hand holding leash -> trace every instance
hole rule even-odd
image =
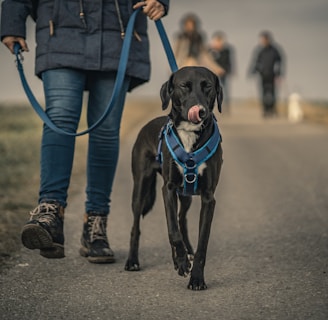
[[[28,52],[29,50],[28,46],[24,38],[20,37],[12,36],[5,36],[2,41],[5,46],[10,50],[12,54],[15,54],[14,47],[16,42],[17,43],[19,44],[22,51],[24,51]]]
[[[145,1],[141,1],[134,5],[133,9],[137,9],[142,7],[143,9],[144,14],[145,14],[152,20],[156,21],[163,17],[165,14],[165,9],[163,5],[159,2],[156,0],[147,0]]]

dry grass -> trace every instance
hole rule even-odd
[[[310,103],[303,103],[302,106],[304,113],[304,118],[305,120],[309,120],[313,122],[324,124],[328,125],[328,103],[323,103],[314,102]]]
[[[316,102],[305,101],[301,102],[301,107],[303,111],[304,115],[304,120],[316,123],[327,125],[328,123],[328,103],[326,102]],[[287,102],[283,102],[278,105],[278,112],[283,116],[287,117],[288,108],[288,104]]]
[[[0,217],[0,259],[10,256],[17,248],[18,238],[18,231],[20,227],[22,213],[30,208],[31,202],[35,203],[36,199],[37,191],[36,187],[38,179],[37,171],[38,167],[39,152],[38,147],[40,139],[41,125],[36,118],[30,109],[26,107],[16,106],[0,108],[0,166],[1,170],[0,181],[0,208],[1,212]]]

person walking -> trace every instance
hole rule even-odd
[[[252,61],[250,70],[250,74],[258,74],[260,78],[261,91],[262,95],[263,116],[267,117],[276,115],[276,85],[280,77],[284,74],[283,65],[283,60],[281,51],[275,43],[274,45],[272,34],[268,31],[264,31],[260,33],[260,45],[256,48],[253,60]]]
[[[114,107],[109,115],[101,125],[89,133],[87,163],[87,180],[85,209],[80,254],[93,263],[111,263],[115,261],[114,253],[110,247],[106,231],[108,215],[110,211],[110,198],[118,159],[120,122],[127,92],[149,80],[150,71],[149,46],[147,31],[147,16],[154,21],[167,14],[170,0],[147,0],[143,1],[127,0],[105,0],[89,1],[85,0],[67,1],[4,0],[2,4],[1,21],[1,40],[12,53],[15,42],[19,43],[24,51],[28,51],[25,26],[29,14],[36,22],[36,54],[35,69],[36,75],[42,79],[46,105],[46,112],[55,125],[64,130],[75,133],[80,119],[84,90],[89,91],[87,118],[89,126],[96,122],[105,110],[113,91],[126,26],[133,10],[142,7],[143,13],[137,17],[128,64],[122,89]],[[23,245],[29,249],[39,249],[42,256],[48,258],[64,258],[64,210],[67,204],[67,193],[70,182],[75,144],[75,137],[58,134],[44,124],[42,136],[41,151],[39,205],[30,212],[30,219],[23,228],[21,236]]]
[[[223,68],[224,72],[220,77],[221,83],[223,87],[224,101],[226,111],[229,113],[230,105],[230,96],[229,83],[230,77],[233,73],[235,68],[234,63],[234,49],[227,41],[226,34],[222,31],[218,31],[213,34],[210,44],[209,51],[213,58],[215,62]]]
[[[208,52],[204,40],[205,36],[200,27],[200,20],[197,15],[190,13],[184,16],[181,20],[180,25],[180,30],[175,37],[174,52],[179,68],[186,66],[202,66],[206,67],[216,74],[220,76],[224,74],[223,68],[216,63]]]

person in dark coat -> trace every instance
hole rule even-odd
[[[272,116],[276,115],[276,83],[279,78],[283,75],[283,60],[281,51],[276,44],[273,43],[273,38],[270,32],[266,31],[260,32],[260,45],[256,49],[250,70],[250,74],[258,74],[260,78],[261,89],[262,97],[263,113],[264,117]]]
[[[235,66],[234,65],[234,49],[227,41],[225,33],[221,31],[218,31],[213,34],[211,41],[209,51],[213,58],[216,63],[221,66],[224,72],[220,77],[221,82],[223,87],[224,95],[224,102],[227,112],[229,112],[230,101],[229,88],[229,77],[233,74]]]
[[[175,35],[174,52],[179,68],[187,66],[202,66],[206,67],[216,74],[221,76],[225,71],[216,63],[208,52],[205,43],[205,35],[202,31],[200,26],[201,22],[197,15],[189,13],[182,17],[180,24],[180,28],[179,32]]]
[[[36,50],[35,73],[43,82],[47,114],[58,127],[69,132],[76,132],[81,114],[83,91],[89,91],[87,118],[89,126],[95,123],[103,113],[111,97],[118,67],[125,30],[130,16],[136,8],[143,7],[142,12],[137,17],[124,84],[116,103],[110,114],[103,123],[89,134],[89,140],[87,168],[86,208],[82,233],[80,254],[95,263],[110,263],[115,261],[114,254],[110,247],[106,233],[107,219],[110,209],[110,198],[118,157],[120,124],[126,93],[149,79],[150,72],[149,45],[147,33],[147,16],[154,21],[168,13],[169,0],[92,0],[4,0],[2,4],[1,29],[1,41],[13,52],[14,42],[19,42],[24,52],[29,50],[26,41],[26,20],[29,15],[36,21]],[[22,242],[28,249],[40,249],[40,254],[47,258],[64,258],[64,236],[63,232],[64,210],[67,204],[67,195],[71,174],[74,152],[75,138],[55,133],[45,125],[43,131],[41,149],[41,177],[38,206],[30,213],[30,219],[22,229]]]

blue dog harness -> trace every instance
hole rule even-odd
[[[198,176],[199,178],[198,168],[206,161],[213,156],[222,140],[216,120],[213,116],[214,120],[213,132],[210,138],[201,148],[191,152],[186,152],[175,132],[174,132],[172,120],[170,118],[168,121],[163,127],[159,136],[159,141],[156,160],[162,164],[162,144],[164,139],[172,157],[183,169],[183,189],[181,194],[186,195],[196,195],[198,186]]]

